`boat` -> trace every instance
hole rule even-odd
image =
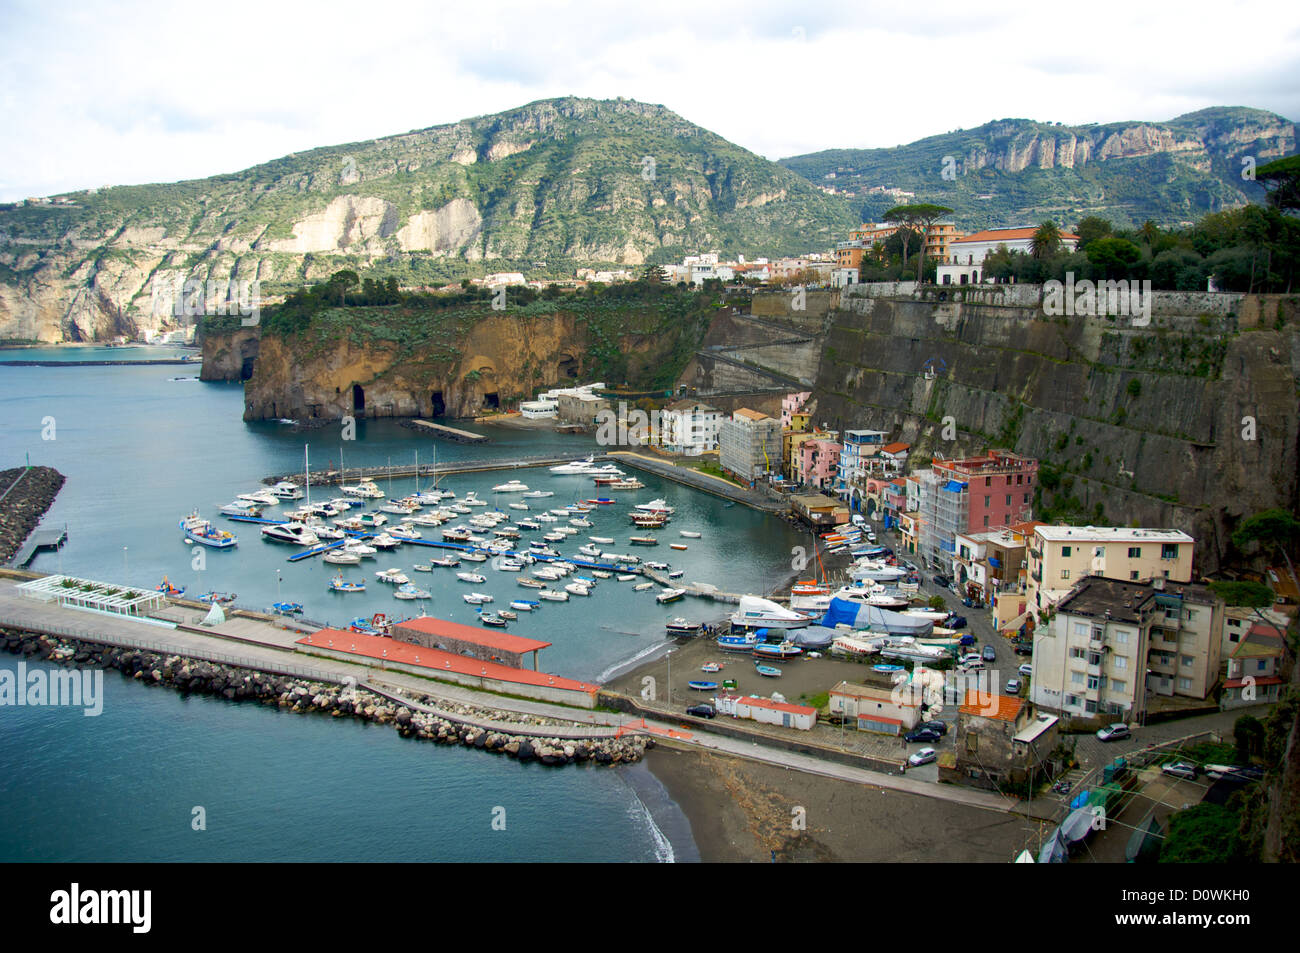
[[[752,633],[745,634],[734,634],[717,636],[715,643],[722,651],[751,652],[753,647],[757,642],[757,637]]]
[[[580,528],[591,528],[594,524],[589,520],[585,518],[575,518],[568,521],[569,526]]]
[[[554,492],[552,491],[531,490],[523,494],[525,498],[536,499],[541,499],[554,496]]]
[[[531,612],[540,607],[540,603],[535,601],[527,600],[512,600],[509,605],[514,610]]]
[[[685,594],[687,590],[676,588],[666,588],[656,595],[656,602],[663,604],[674,602],[680,600]]]
[[[644,512],[670,514],[674,513],[674,508],[667,505],[666,501],[661,498],[646,503],[634,504],[636,510]]]
[[[798,628],[811,624],[811,617],[791,610],[769,600],[750,595],[741,597],[737,611],[730,616],[733,625],[752,628],[766,627],[771,628]]]
[[[573,595],[586,596],[591,596],[590,587],[582,583],[574,582],[564,586],[565,591]]]
[[[309,529],[300,523],[286,523],[282,524],[275,524],[263,527],[261,531],[263,536],[273,541],[300,545],[311,546],[319,543],[319,538]]]
[[[368,512],[356,517],[357,522],[364,528],[376,528],[383,525],[388,522],[387,516],[381,513],[372,513]]]
[[[592,544],[585,544],[578,548],[578,552],[584,555],[589,556],[594,558],[600,556],[601,552],[600,548]]]
[[[684,544],[670,544],[670,548],[674,550],[683,551],[687,550],[688,546]]]
[[[395,598],[406,600],[427,599],[431,598],[430,593],[413,585],[408,583],[400,586],[394,593]]]
[[[636,573],[621,573],[616,576],[617,581],[623,582],[630,581],[638,577]]]
[[[588,539],[593,543],[603,545],[611,545],[616,541],[612,538],[606,537],[589,536]]]
[[[347,593],[350,592],[361,592],[365,591],[365,582],[352,582],[344,579],[341,572],[330,582],[329,590]]]
[[[467,507],[485,507],[488,505],[486,500],[479,499],[475,491],[468,492],[460,501],[459,505]]]
[[[343,546],[341,551],[355,554],[364,558],[376,556],[377,550],[373,547],[360,540],[350,540]]]
[[[430,559],[429,565],[431,567],[451,568],[460,565],[460,560],[454,556],[447,556]]]
[[[255,518],[259,518],[266,504],[250,500],[238,499],[221,507],[219,511],[222,515]]]
[[[399,585],[403,585],[409,583],[409,578],[398,569],[392,567],[391,569],[379,571],[375,573],[376,577],[379,581]]]
[[[654,582],[645,582],[637,585],[633,587],[635,591],[643,591],[648,590],[654,587]]]
[[[501,618],[508,621],[512,621],[518,618],[517,614],[513,611],[502,609],[503,610],[498,610],[497,615]]]
[[[242,501],[254,503],[264,507],[278,505],[279,499],[265,490],[255,491],[255,492],[237,495],[236,502]]]
[[[360,563],[362,556],[358,553],[343,548],[335,550],[331,550],[324,555],[324,561],[332,564],[343,565],[356,565]]]
[[[588,499],[584,501],[587,505],[612,505],[617,502],[611,498],[595,498],[593,499]]]
[[[268,492],[280,500],[297,500],[303,498],[303,490],[295,484],[289,481],[280,481],[269,488]]]
[[[697,622],[691,622],[683,618],[679,617],[669,621],[666,625],[666,629],[670,634],[691,636],[698,635],[701,629],[701,624]]]
[[[720,671],[723,667],[722,663],[714,662],[707,662],[701,665],[701,671],[708,673],[715,673]]]
[[[689,531],[681,530],[680,535],[684,538],[697,539],[701,538],[702,533],[694,531]]]
[[[369,539],[369,544],[378,549],[394,549],[400,545],[401,541],[395,537],[385,532],[377,535]]]
[[[797,658],[802,654],[803,650],[790,641],[784,641],[778,644],[762,642],[758,642],[754,645],[753,653],[756,658],[764,658],[782,660]]]
[[[521,502],[512,502],[507,504],[508,508],[527,511],[529,508],[528,504]]]
[[[655,537],[637,536],[629,537],[629,542],[634,545],[654,546],[658,545],[658,541]]]
[[[538,594],[540,598],[552,601],[569,601],[569,592],[547,589],[541,589]]]
[[[303,604],[291,602],[275,602],[271,607],[271,611],[276,614],[285,615],[292,615],[301,614],[304,609]]]
[[[714,681],[696,680],[690,680],[688,685],[691,689],[699,691],[716,691],[719,687],[718,683]]]
[[[529,489],[527,485],[517,480],[512,480],[505,483],[496,485],[492,488],[493,492],[527,492]]]
[[[625,479],[614,477],[602,477],[596,479],[596,484],[607,490],[636,490],[645,488],[645,484],[635,478]]]
[[[667,575],[669,579],[676,579],[684,577],[684,570],[679,569],[669,571]]]
[[[601,570],[592,570],[591,575],[597,579],[606,579],[611,578],[613,574],[609,572]]]
[[[387,495],[371,480],[363,478],[358,484],[340,486],[340,492],[349,497],[381,499]]]
[[[238,539],[233,534],[219,530],[209,521],[201,517],[195,510],[187,517],[181,520],[179,524],[186,535],[186,543],[195,542],[211,547],[221,549],[231,548],[237,545]]]
[[[198,601],[210,604],[226,605],[234,602],[237,597],[235,593],[224,594],[214,591],[210,591],[197,597]]]
[[[486,581],[486,577],[478,573],[466,571],[456,572],[457,578],[464,582],[476,584],[481,584]]]
[[[476,592],[471,592],[463,596],[464,601],[470,604],[479,605],[492,602],[494,598],[490,595]]]
[[[561,475],[584,474],[591,472],[597,467],[594,461],[594,455],[590,455],[582,460],[572,461],[568,463],[550,467],[549,471],[553,473]]]
[[[171,585],[166,575],[164,576],[160,584],[156,587],[156,591],[161,592],[169,596],[180,596],[186,591],[184,586],[178,587]]]
[[[460,559],[472,562],[486,562],[488,557],[483,553],[472,551],[468,551],[460,554]]]
[[[767,677],[780,677],[782,674],[782,670],[775,667],[763,664],[756,664],[755,669],[758,674]]]
[[[497,627],[505,627],[507,624],[507,619],[496,613],[480,613],[479,620],[482,624]]]
[[[414,564],[412,568],[414,571],[421,572],[432,572],[432,565],[428,564]]]

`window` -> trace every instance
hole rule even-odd
[[[1012,503],[1012,497],[1009,493],[1005,497],[1005,505],[1010,507]]]
[[[1086,655],[1086,650],[1082,647],[1070,647],[1070,657],[1076,659],[1083,659]]]
[[[988,495],[984,495],[984,505],[986,508],[990,506],[991,497]]]
[[[1066,704],[1069,706],[1078,707],[1081,703],[1080,697],[1076,695],[1066,695]]]
[[[1062,547],[1062,551],[1061,552],[1062,558],[1070,558],[1072,554],[1072,547],[1067,545]]]
[[[1024,504],[1028,505],[1030,502],[1030,494],[1026,493],[1023,499]]]
[[[1070,577],[1070,570],[1061,570],[1061,580],[1068,580]]]
[[[1023,474],[1017,474],[1016,479],[1016,484],[1021,485],[1023,481]]]
[[[1186,621],[1190,623],[1196,620],[1197,616],[1197,611],[1189,608],[1186,612]]]
[[[1105,546],[1095,546],[1094,549],[1094,558],[1104,558],[1105,554]]]
[[[1182,655],[1180,660],[1182,667],[1187,668],[1193,667],[1195,663],[1195,657],[1188,655]]]
[[[1100,684],[1098,676],[1088,676],[1087,683],[1087,688],[1090,690],[1095,690],[1099,688]]]
[[[986,477],[985,486],[990,488],[991,484],[991,477]]]
[[[1137,581],[1139,578],[1139,572],[1136,570],[1132,570],[1130,573],[1130,581]]]
[[[1097,702],[1089,700],[1085,702],[1085,713],[1095,713],[1097,710]]]
[[[1116,693],[1126,693],[1127,689],[1127,683],[1124,681],[1112,679],[1110,685],[1111,690]]]
[[[1128,667],[1128,658],[1124,656],[1112,656],[1112,665],[1115,671],[1126,671]]]
[[[985,528],[989,527],[990,523],[990,519],[988,515],[983,516],[983,524]]]
[[[1260,660],[1256,662],[1257,667],[1257,671],[1262,672],[1266,670],[1267,666],[1267,660]]]
[[[1179,546],[1178,544],[1162,544],[1161,559],[1178,559]]]
[[[1071,675],[1071,684],[1081,686],[1084,684],[1085,680],[1084,674],[1079,672],[1073,672]]]
[[[1128,558],[1133,559],[1141,558],[1141,547],[1128,547]]]
[[[1090,627],[1087,622],[1075,622],[1073,625],[1073,634],[1076,636],[1088,636]]]
[[[1178,687],[1180,691],[1192,691],[1192,680],[1185,678],[1180,678],[1178,681]]]
[[[1127,645],[1129,641],[1129,632],[1125,630],[1116,630],[1114,634],[1114,639],[1117,645]]]

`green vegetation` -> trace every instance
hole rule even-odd
[[[1239,830],[1239,814],[1232,807],[1208,803],[1202,803],[1171,815],[1168,832],[1162,844],[1159,859],[1159,863],[1240,863],[1249,861]],[[1239,793],[1229,800],[1229,805],[1241,799],[1243,795]]]

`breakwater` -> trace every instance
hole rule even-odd
[[[0,564],[7,564],[21,549],[57,496],[65,481],[65,477],[53,468],[39,466],[27,468],[22,467],[0,471]]]
[[[318,713],[390,725],[403,737],[464,746],[554,766],[586,762],[607,765],[639,761],[655,740],[638,735],[577,739],[537,734],[547,727],[564,728],[559,722],[531,717],[525,733],[490,729],[474,723],[504,714],[470,705],[453,705],[450,712],[422,710],[439,705],[438,699],[423,697],[408,706],[389,694],[369,690],[351,680],[335,681],[282,675],[180,655],[110,645],[7,628],[0,630],[0,647],[24,658],[71,666],[88,666],[115,670],[146,685],[166,686],[183,693],[209,695],[232,701],[255,701],[297,713]]]

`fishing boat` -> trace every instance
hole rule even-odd
[[[606,579],[611,578],[613,574],[609,572],[601,570],[592,570],[591,575],[597,579]]]
[[[782,674],[782,670],[773,666],[762,664],[756,664],[755,669],[758,674],[767,677],[780,677]]]
[[[187,517],[181,520],[179,524],[185,533],[187,543],[196,542],[213,548],[224,549],[234,547],[238,541],[233,534],[219,530],[209,521],[201,517],[195,510]]]
[[[753,633],[733,634],[717,636],[715,643],[722,651],[751,652],[753,647],[757,642],[757,637]]]
[[[731,617],[732,625],[754,628],[764,627],[773,628],[796,628],[809,625],[812,620],[809,616],[787,609],[772,601],[751,595],[741,596],[738,609]]]
[[[484,554],[479,552],[464,552],[459,556],[463,560],[473,562],[486,562],[488,557]]]
[[[530,489],[527,485],[517,480],[512,480],[505,483],[496,485],[492,488],[493,492],[505,492],[509,493],[514,492],[526,492]]]
[[[432,572],[433,567],[429,564],[413,564],[413,570],[419,572]]]
[[[687,550],[688,546],[684,544],[680,544],[674,543],[675,544],[670,544],[670,548],[674,550],[683,551]]]
[[[698,635],[701,629],[701,624],[697,622],[691,622],[683,618],[679,617],[666,623],[666,629],[668,633],[676,635],[693,636]]]
[[[642,536],[634,536],[629,538],[629,542],[634,545],[653,546],[658,545],[658,539],[654,537]]]
[[[656,595],[656,602],[663,604],[671,603],[680,600],[686,593],[686,589],[672,588],[666,588]]]
[[[214,591],[210,591],[197,597],[199,601],[210,604],[214,603],[224,605],[233,603],[237,597],[235,593],[224,594]]]
[[[547,588],[545,583],[540,580],[522,576],[516,578],[517,584],[524,587],[535,589],[543,589]]]
[[[400,586],[393,594],[395,598],[406,600],[427,599],[431,598],[430,593],[413,585],[408,583]]]
[[[676,579],[684,577],[684,570],[679,569],[668,572],[668,579]]]
[[[514,610],[531,612],[540,607],[540,603],[535,601],[527,600],[512,600],[509,605]]]
[[[539,598],[554,601],[569,601],[569,592],[547,589],[543,589],[538,592]]]
[[[504,609],[498,610],[497,614],[499,617],[508,621],[515,621],[518,617],[516,613],[509,610]]]
[[[479,620],[482,624],[497,627],[505,627],[507,623],[506,619],[495,613],[480,613]]]
[[[463,596],[464,601],[470,604],[480,605],[494,601],[492,595],[475,592],[471,592]]]
[[[687,685],[692,689],[699,691],[716,691],[719,687],[718,683],[714,681],[698,680],[690,680]]]
[[[323,557],[325,562],[338,565],[356,565],[360,563],[362,558],[360,554],[344,548],[327,552]]]
[[[379,581],[396,585],[403,585],[409,583],[409,578],[397,568],[389,568],[391,569],[379,571],[375,573],[376,577]]]
[[[481,584],[486,582],[486,577],[478,573],[466,571],[456,572],[457,578],[464,582],[475,584]]]
[[[799,657],[803,650],[789,641],[785,641],[778,644],[758,642],[754,645],[753,654],[756,658],[786,660]]]
[[[715,673],[720,671],[723,667],[722,663],[714,662],[707,662],[701,665],[701,671],[708,673]]]
[[[311,546],[319,543],[319,539],[313,532],[303,525],[298,523],[272,524],[261,529],[262,535],[269,540],[299,545]]]
[[[276,614],[285,615],[292,615],[301,614],[304,609],[303,604],[292,602],[277,602],[272,604],[271,611]]]
[[[333,591],[348,593],[351,592],[361,592],[365,591],[365,583],[345,580],[340,572],[331,582],[329,588]]]
[[[633,587],[635,591],[645,591],[650,589],[654,587],[654,582],[645,582],[637,585]]]
[[[460,565],[460,560],[453,556],[447,556],[430,559],[429,565],[431,567],[451,568]]]
[[[697,539],[701,538],[701,532],[681,530],[680,535],[684,538]]]

